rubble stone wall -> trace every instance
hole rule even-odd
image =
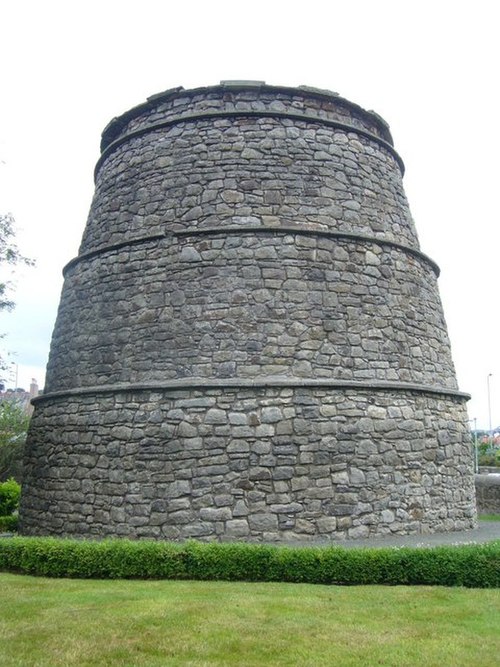
[[[75,264],[68,270],[52,344],[58,352],[50,358],[47,383],[58,390],[105,383],[157,381],[188,377],[284,377],[403,381],[457,389],[446,328],[433,268],[423,257],[409,257],[402,248],[370,241],[304,234],[295,230],[257,228],[250,232],[216,230],[208,234],[183,234],[108,251]]]
[[[39,479],[24,507],[24,521],[32,521],[31,533],[101,536],[114,535],[177,539],[246,539],[258,541],[338,540],[380,534],[469,529],[474,519],[474,493],[469,440],[465,421],[457,422],[457,412],[464,408],[455,399],[411,392],[369,391],[346,387],[230,388],[204,390],[115,392],[105,395],[84,395],[43,401],[37,408],[32,429],[32,463]]]

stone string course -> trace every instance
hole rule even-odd
[[[475,525],[473,461],[463,394],[459,394],[437,284],[437,266],[421,252],[403,188],[401,163],[386,124],[378,116],[330,93],[239,83],[191,91],[171,90],[124,114],[106,128],[96,174],[96,190],[78,256],[68,264],[48,365],[45,395],[37,400],[29,436],[20,525],[25,534],[272,541],[339,540],[377,534],[469,529]]]

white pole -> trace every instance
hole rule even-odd
[[[474,424],[474,437],[475,459],[475,472],[479,474],[479,466],[478,451],[478,447],[477,426],[477,418],[473,418]]]
[[[491,404],[490,381],[491,376],[492,378],[492,373],[489,373],[487,377],[487,382],[488,404],[489,425],[490,439],[490,446],[492,446],[493,442],[492,422],[491,415]]]
[[[477,429],[477,418],[473,418],[468,420],[469,425],[472,421],[474,424],[474,438],[473,442],[474,450],[474,463],[475,473],[479,472],[478,446]]]

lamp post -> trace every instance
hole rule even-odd
[[[474,452],[475,472],[476,474],[479,473],[479,469],[478,448],[477,423],[477,419],[476,417],[467,421],[475,423],[474,424]]]
[[[490,441],[490,447],[493,443],[492,420],[491,417],[491,404],[490,381],[491,376],[492,378],[492,373],[489,373],[487,377],[487,384],[488,406],[489,425]]]
[[[18,378],[18,365],[16,362],[12,361],[10,365],[14,367],[9,374],[11,380],[12,378],[12,372],[14,372],[15,376],[15,383],[14,392],[17,392]]]

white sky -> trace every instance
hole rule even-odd
[[[368,109],[374,109],[389,122],[396,146],[406,165],[405,187],[423,248],[443,269],[439,282],[460,388],[472,394],[468,413],[481,427],[489,428],[487,377],[490,372],[492,426],[500,425],[500,308],[497,300],[499,230],[498,209],[500,134],[498,130],[500,49],[496,2],[484,0],[469,2],[438,0],[311,0],[193,1],[188,2],[111,0],[76,2],[5,0],[0,4],[0,212],[12,211],[18,223],[21,251],[37,260],[37,268],[18,273],[14,312],[0,314],[0,331],[7,333],[4,345],[18,365],[18,385],[28,387],[32,376],[42,383],[62,283],[61,268],[76,255],[93,193],[93,168],[98,157],[101,132],[111,118],[144,101],[150,95],[181,84],[186,88],[215,84],[224,79],[256,79],[279,85],[309,85],[332,90]]]

